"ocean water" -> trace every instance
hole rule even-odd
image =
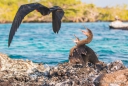
[[[88,44],[86,45],[88,46],[94,50],[98,56],[99,60],[103,61],[107,63],[117,60],[122,60],[125,65],[128,66],[128,31],[126,30],[115,30],[109,29],[109,26],[110,22],[96,22],[92,23],[62,23],[61,29],[58,34],[55,34],[52,30],[52,24],[50,23],[22,23],[16,33],[14,37],[10,47],[8,49],[8,37],[11,25],[12,24],[0,24],[0,52],[3,53],[7,54],[9,56],[14,59],[22,59],[26,60],[27,59],[37,63],[41,63],[51,65],[56,65],[59,63],[67,62],[68,60],[69,51],[75,44],[73,41],[73,39],[75,39],[73,35],[75,34],[77,36],[81,39],[87,38],[86,37],[86,36],[82,34],[80,30],[85,30],[84,25],[88,28],[91,29],[94,35],[93,40]]]

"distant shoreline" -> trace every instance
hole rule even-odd
[[[21,23],[51,23],[51,21],[31,21],[27,22],[29,21],[25,21]],[[87,23],[85,22],[79,22],[67,21],[63,21],[61,22],[68,23]],[[93,21],[94,22],[113,22],[113,20],[106,21],[96,20],[98,21]],[[5,22],[0,22],[0,24],[4,24],[11,23],[13,22],[9,22],[7,21]],[[128,20],[123,21],[122,19],[122,22],[128,22]],[[91,21],[87,21],[87,22],[91,22]]]

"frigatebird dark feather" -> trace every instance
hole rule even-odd
[[[41,13],[41,15],[45,16],[46,15],[50,14],[52,11],[52,24],[54,33],[58,33],[60,29],[61,25],[61,20],[64,15],[64,13],[63,9],[62,9],[58,6],[56,6],[49,8],[42,5],[38,3],[31,3],[29,4],[21,5],[16,14],[11,27],[9,35],[8,43],[8,47],[9,47],[12,41],[13,37],[15,34],[15,33],[19,27],[22,21],[26,15],[35,10],[36,10]]]

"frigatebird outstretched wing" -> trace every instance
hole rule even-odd
[[[64,14],[64,11],[59,7],[58,6],[54,6],[53,8],[50,9],[58,9],[58,10],[52,12],[52,20],[54,20],[52,21],[52,25],[53,25],[53,30],[55,33],[58,33],[59,30],[60,30],[60,27],[61,27],[61,20]],[[60,9],[60,10],[59,10]]]
[[[52,24],[54,33],[58,33],[59,29],[60,31],[61,24],[61,20],[64,15],[64,13],[63,9],[62,9],[58,6],[50,7],[52,8],[47,8],[47,7],[42,5],[38,3],[31,3],[29,4],[21,5],[16,14],[11,27],[9,35],[8,43],[8,47],[9,47],[12,41],[13,37],[15,34],[15,33],[19,27],[22,21],[26,15],[35,10],[36,10],[42,14],[44,16],[50,14],[52,11]]]

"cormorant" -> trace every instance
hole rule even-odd
[[[89,29],[87,29],[87,32],[83,30],[82,31],[83,34],[87,36],[87,39],[80,40],[79,38],[75,36],[76,38],[76,40],[74,41],[76,44],[76,46],[75,46],[70,49],[69,58],[69,62],[73,64],[82,64],[83,66],[87,66],[87,63],[90,62],[94,64],[101,62],[99,61],[97,56],[93,50],[89,47],[85,44],[87,44],[91,42],[93,38],[93,34],[91,30]]]

